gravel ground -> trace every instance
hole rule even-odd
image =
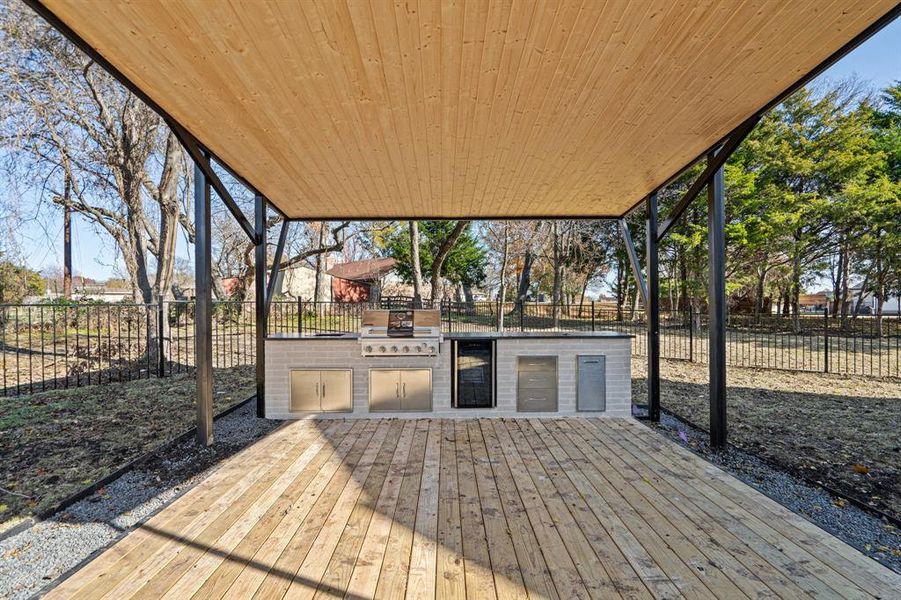
[[[23,599],[41,593],[59,577],[121,537],[210,474],[222,460],[271,432],[280,423],[256,418],[255,404],[251,401],[232,413],[217,420],[215,424],[216,445],[209,448],[199,448],[191,439],[163,450],[137,470],[127,473],[92,496],[73,505],[50,519],[43,521],[24,531],[0,541],[0,599]]]
[[[0,398],[0,506],[0,533],[33,515],[42,515],[54,510],[64,500],[194,426],[196,385],[193,374],[181,373],[172,376],[48,391],[24,396]],[[254,393],[254,366],[246,365],[214,370],[214,413],[219,413],[239,403]]]
[[[731,446],[721,452],[712,452],[709,447],[707,433],[692,427],[675,417],[664,413],[657,428],[668,437],[728,472],[795,512],[896,572],[901,573],[901,532],[891,524],[869,513],[830,495],[821,488],[806,484],[790,474],[772,467],[750,454]]]

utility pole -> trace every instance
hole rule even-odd
[[[70,205],[70,194],[71,184],[68,175],[65,177],[64,192],[64,255],[63,278],[63,289],[65,300],[71,300],[72,296],[72,251],[71,228],[72,211]]]

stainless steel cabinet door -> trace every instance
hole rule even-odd
[[[578,378],[577,389],[577,406],[579,411],[604,411],[606,398],[605,355],[580,355],[577,359]]]
[[[401,393],[401,409],[412,411],[430,411],[432,406],[432,394],[431,369],[404,369],[400,371]]]
[[[311,412],[320,410],[320,371],[316,370],[292,370],[290,376],[290,410],[293,412]]]
[[[324,370],[320,371],[321,395],[321,410],[325,412],[350,412],[352,409],[352,370]]]
[[[396,411],[401,410],[400,378],[400,374],[398,370],[388,369],[370,369],[369,375],[370,411]]]

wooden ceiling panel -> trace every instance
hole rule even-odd
[[[44,5],[202,143],[289,216],[298,218],[618,216],[894,8],[894,0],[859,2],[824,0],[697,0],[453,0],[409,1],[145,0],[87,3],[70,0],[44,0]]]

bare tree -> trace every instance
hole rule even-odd
[[[179,183],[185,177],[185,160],[180,144],[156,114],[20,3],[6,3],[0,17],[0,103],[4,104],[0,141],[10,150],[20,169],[30,176],[52,202],[84,216],[114,239],[133,287],[135,300],[148,303],[171,294],[176,238],[180,217]]]

